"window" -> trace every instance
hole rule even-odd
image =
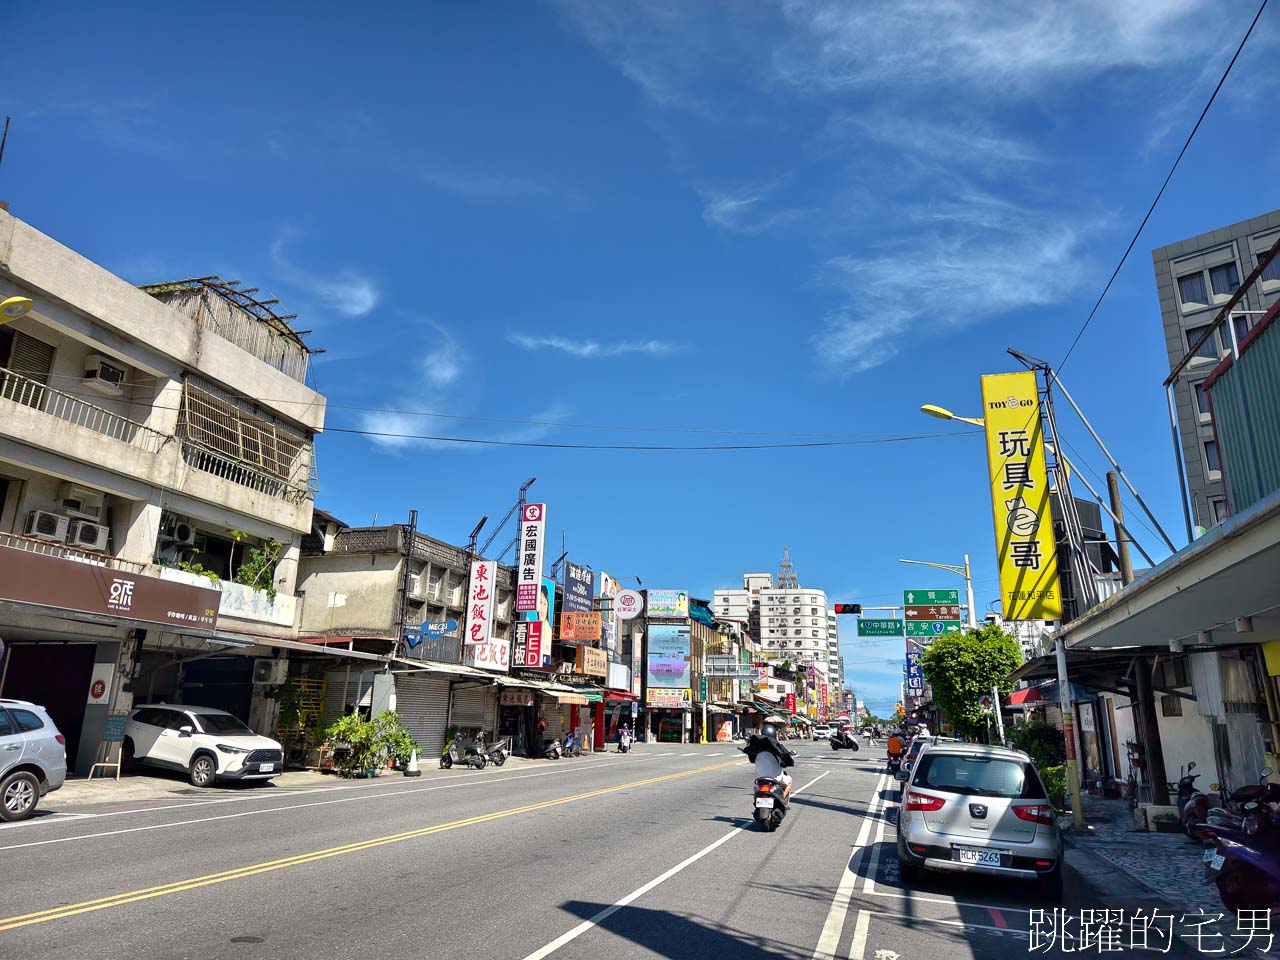
[[[1208,440],[1203,443],[1205,458],[1205,463],[1211,479],[1220,479],[1222,467],[1217,442],[1214,440]],[[1217,477],[1212,476],[1216,473]]]
[[[1263,271],[1260,278],[1263,281],[1280,281],[1280,255],[1276,255]],[[1262,262],[1263,255],[1259,255],[1255,258],[1258,263]]]
[[[1235,332],[1237,346],[1242,344],[1250,328],[1250,321],[1248,315],[1237,314],[1233,314],[1232,319]]]
[[[1170,688],[1181,688],[1190,686],[1185,656],[1161,661],[1156,671],[1153,682],[1155,686]]]
[[[1218,352],[1215,338],[1211,336],[1205,342],[1195,353],[1195,357],[1202,359],[1214,360],[1218,359]],[[1188,329],[1185,333],[1188,351],[1193,349],[1202,336],[1208,331],[1209,327],[1205,325]]]
[[[184,712],[174,711],[160,711],[164,716],[165,721],[164,726],[168,729],[177,731],[186,726],[196,727],[196,725],[191,717]]]
[[[1210,268],[1209,272],[1211,288],[1215,296],[1230,296],[1239,286],[1239,275],[1235,262],[1232,261]]]
[[[1225,498],[1219,497],[1214,497],[1209,499],[1209,503],[1215,524],[1225,521],[1230,515]]]
[[[1000,797],[1010,799],[1045,799],[1045,791],[1032,766],[1027,762],[970,755],[945,754],[929,752],[919,760],[912,785],[970,796]]]
[[[1184,306],[1199,306],[1208,305],[1209,301],[1203,272],[1198,271],[1193,273],[1182,276],[1177,279],[1180,300]]]
[[[1207,421],[1211,418],[1211,414],[1208,393],[1203,382],[1199,382],[1194,384],[1192,388],[1196,407],[1201,421]]]
[[[1161,707],[1162,715],[1166,717],[1178,717],[1182,716],[1181,698],[1175,695],[1166,694],[1161,697]]]
[[[0,737],[12,735],[16,732],[13,722],[6,711],[0,708]]]
[[[22,732],[28,732],[41,729],[44,725],[41,719],[31,711],[23,709],[13,709],[11,713],[17,725],[18,730]]]
[[[200,728],[207,733],[220,734],[232,736],[255,736],[254,732],[241,721],[233,716],[229,716],[218,714],[205,714],[198,717]]]

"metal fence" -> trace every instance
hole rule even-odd
[[[243,464],[192,443],[185,441],[182,445],[182,455],[185,462],[192,467],[274,498],[294,503],[300,503],[310,495],[309,489],[269,476]]]
[[[0,366],[0,398],[39,410],[54,417],[153,453],[159,450],[167,436],[156,430]]]
[[[0,546],[16,549],[31,553],[57,557],[87,564],[136,573],[145,573],[146,565],[112,556],[84,551],[57,542],[28,537],[12,533],[0,532]]]

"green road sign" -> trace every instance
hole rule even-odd
[[[942,635],[946,633],[959,633],[961,628],[959,623],[946,621],[928,621],[924,622],[906,622],[906,637],[933,637]]]
[[[955,589],[949,590],[904,590],[904,605],[954,605],[959,603],[959,592]]]
[[[705,702],[707,700],[708,692],[708,680],[706,676],[702,676],[700,679],[700,683],[699,687],[700,695],[699,699]]]
[[[899,619],[864,619],[860,618],[857,622],[857,637],[903,637],[903,621]]]

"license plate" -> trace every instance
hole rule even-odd
[[[1001,855],[1002,851],[993,849],[962,847],[954,847],[953,852],[954,859],[963,864],[994,866],[1001,866]]]
[[[758,808],[771,808],[774,806],[774,802],[772,798],[755,798],[755,806]]]
[[[1203,862],[1207,864],[1211,862],[1216,854],[1213,848],[1209,848],[1205,850],[1203,857]]]
[[[259,772],[273,772],[275,769],[275,763],[260,763],[259,766]]]
[[[1225,859],[1223,855],[1218,854],[1214,854],[1208,862],[1210,869],[1216,871],[1222,868]]]

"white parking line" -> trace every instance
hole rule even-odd
[[[617,912],[706,856],[752,825],[748,823],[735,828],[709,845],[657,877],[633,891],[587,920],[579,924],[541,948],[526,956],[523,960],[542,960],[595,927]],[[792,792],[792,797],[812,786],[829,773],[823,773],[813,780]]]
[[[272,807],[216,816],[154,824],[144,826],[0,846],[0,852],[18,849],[102,838],[112,836],[205,823],[349,802],[397,797],[410,793],[426,792],[476,784],[503,782],[563,774],[564,768],[529,774],[482,777],[458,777],[458,782],[435,786],[414,785],[398,789],[328,800]],[[602,769],[606,767],[643,762],[636,760],[597,765],[578,769]],[[324,788],[310,792],[317,793],[346,788]],[[229,802],[237,797],[212,802]],[[151,809],[153,810],[174,809],[173,807]],[[121,811],[125,813],[153,811]],[[98,818],[113,814],[99,814]],[[16,825],[29,826],[30,822]]]
[[[883,786],[887,774],[882,774],[877,783],[868,806],[851,854],[846,864],[813,955],[814,960],[834,960],[837,954],[839,940],[845,924],[850,901],[859,877],[858,869],[874,823],[877,806],[883,806]],[[858,922],[862,922],[860,914]]]

